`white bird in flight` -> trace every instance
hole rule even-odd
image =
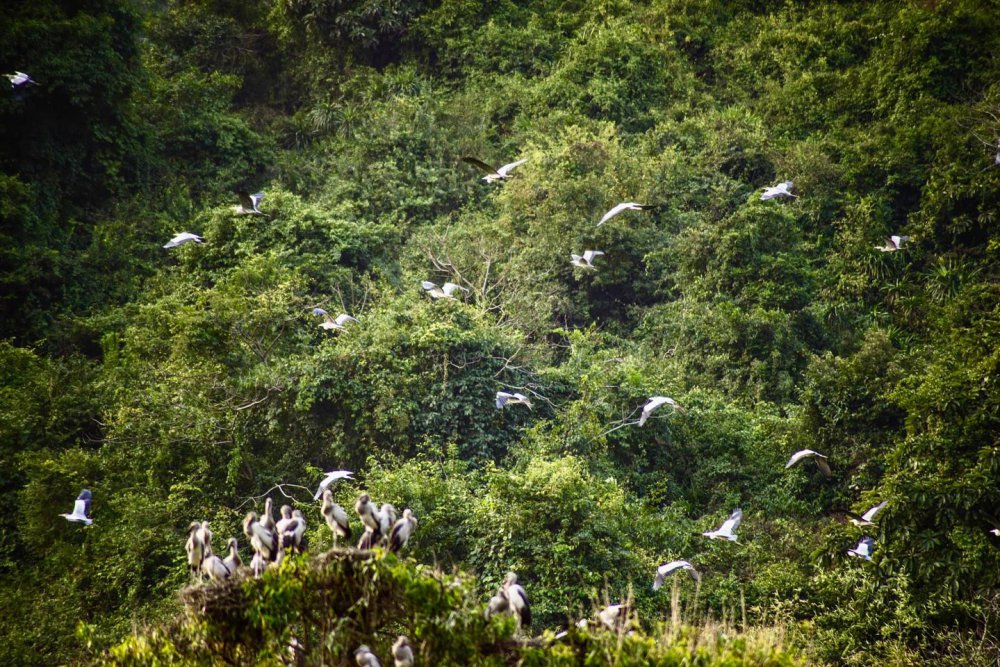
[[[324,320],[319,326],[325,330],[341,330],[345,329],[348,322],[352,322],[359,323],[359,320],[347,314],[340,314],[334,319],[329,317],[329,315],[325,315]]]
[[[596,268],[593,264],[593,260],[597,257],[605,255],[604,251],[586,250],[582,256],[574,254],[571,254],[571,263],[575,266],[586,269],[591,269],[596,270]]]
[[[497,409],[501,409],[508,405],[523,404],[530,409],[532,409],[533,405],[530,399],[526,396],[520,393],[515,392],[513,393],[501,391],[497,391],[495,398]]]
[[[673,399],[669,397],[659,396],[652,396],[644,406],[638,424],[639,426],[643,426],[652,413],[662,405],[667,404],[671,406],[676,411],[684,413],[683,408]]]
[[[29,74],[20,71],[16,71],[12,74],[3,74],[11,82],[12,88],[16,90],[31,85],[38,85],[36,81],[33,80]]]
[[[892,235],[885,238],[883,245],[879,246],[874,246],[876,249],[882,252],[894,252],[902,249],[904,244],[910,240],[909,236]]]
[[[675,560],[664,564],[657,568],[657,573],[652,586],[653,591],[659,590],[662,586],[667,576],[679,570],[687,570],[694,581],[700,581],[701,575],[687,560]]]
[[[74,504],[74,508],[72,513],[64,513],[59,515],[72,522],[81,522],[90,525],[93,523],[89,517],[92,495],[89,489],[83,489],[78,496]]]
[[[875,542],[873,538],[867,536],[862,538],[854,548],[847,551],[848,554],[869,561],[871,560]]]
[[[190,242],[194,242],[200,244],[204,242],[203,238],[195,234],[187,232],[183,232],[176,235],[166,244],[161,247],[168,249],[180,246]]]
[[[760,198],[762,202],[775,198],[781,198],[785,197],[790,198],[798,197],[790,192],[793,185],[793,181],[786,181],[772,187],[765,188]]]
[[[453,295],[456,290],[461,290],[468,293],[468,289],[447,281],[443,286],[439,286],[432,282],[428,281],[422,281],[422,287],[433,299],[456,299]]]
[[[831,476],[831,470],[826,460],[828,457],[810,449],[805,449],[797,452],[791,456],[785,467],[787,469],[794,465],[804,458],[814,457],[817,466],[822,473],[827,477]]]
[[[264,192],[255,193],[251,195],[245,191],[239,191],[237,194],[240,203],[234,207],[235,214],[240,215],[265,215],[258,208],[260,202],[264,196]]]
[[[858,515],[852,512],[846,512],[844,513],[850,522],[855,525],[861,527],[870,526],[874,526],[873,519],[889,502],[886,500],[870,508],[862,515]]]
[[[604,214],[596,226],[600,226],[623,211],[630,210],[649,210],[655,208],[657,205],[645,205],[633,202],[624,202],[618,204]]]
[[[511,177],[510,172],[515,168],[525,163],[527,159],[520,160],[506,164],[498,168],[493,167],[487,163],[475,157],[466,156],[461,158],[461,160],[478,168],[486,174],[483,178],[488,184],[500,180],[505,180]]]
[[[354,472],[346,470],[336,470],[325,473],[325,477],[320,483],[318,488],[314,496],[314,500],[319,500],[325,490],[327,490],[334,482],[342,480],[353,480],[352,476]]]
[[[733,542],[737,542],[737,537],[735,533],[741,522],[742,518],[742,513],[741,509],[736,509],[724,523],[715,531],[704,532],[703,535],[712,539],[725,539]]]

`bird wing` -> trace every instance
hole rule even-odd
[[[736,509],[720,528],[718,532],[732,535],[738,528],[742,520],[742,513],[741,509]]]
[[[814,451],[807,449],[805,450],[801,450],[793,454],[789,460],[786,464],[785,469],[789,468],[804,458],[817,454]]]
[[[817,466],[821,472],[825,477],[831,478],[832,472],[826,460],[825,459],[827,458],[820,455],[816,455],[815,460]]]
[[[355,318],[346,314],[341,314],[335,319],[335,323],[342,326],[348,322],[360,322]]]
[[[324,316],[328,315],[328,313],[325,309],[317,307],[316,307],[312,309],[312,314],[316,316]]]
[[[786,192],[790,191],[793,186],[793,181],[790,180],[780,183],[777,187]]]
[[[506,176],[510,171],[524,163],[527,162],[527,158],[510,163],[506,164],[497,169],[495,172],[502,176]]]
[[[245,210],[252,210],[256,207],[254,201],[249,193],[245,191],[239,191],[236,193],[240,202],[240,206]]]
[[[652,413],[654,411],[660,406],[667,402],[666,397],[654,396],[649,399],[643,408],[638,425],[642,426]]]
[[[885,500],[877,505],[870,508],[863,514],[861,518],[866,521],[872,521],[875,516],[887,505],[888,501]]]
[[[253,194],[249,197],[251,201],[253,210],[257,210],[259,204],[266,194],[262,191]]]
[[[449,296],[450,296],[457,290],[461,290],[467,293],[469,290],[461,286],[450,282],[446,282],[442,287],[443,292]]]
[[[506,392],[498,391],[495,398],[496,400],[496,407],[499,409],[503,408],[506,403],[514,396]]]
[[[606,254],[602,251],[587,250],[584,254],[584,258],[588,263],[592,263],[593,259],[599,256],[605,255]]]
[[[625,203],[621,203],[615,206],[604,214],[604,215],[596,225],[599,226],[628,208],[633,204],[625,201]]]
[[[73,514],[77,516],[87,516],[88,512],[88,508],[87,505],[88,501],[84,500],[76,500],[74,505],[74,509]]]
[[[422,288],[428,291],[429,291],[437,287],[439,287],[434,283],[426,280],[421,282]]]
[[[490,165],[477,158],[469,156],[465,156],[460,158],[463,162],[473,165],[485,173],[490,174],[499,174],[499,171]]]
[[[91,504],[92,494],[89,489],[83,489],[77,498],[77,506],[82,500],[83,504],[83,513],[85,516],[89,516],[91,508]]]
[[[571,261],[574,262],[579,262],[584,259],[583,258],[582,256],[574,254],[571,254]]]

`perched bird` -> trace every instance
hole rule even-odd
[[[249,512],[245,518],[243,525],[244,532],[250,540],[251,548],[260,555],[267,561],[273,561],[277,551],[277,541],[275,532],[264,527],[258,519],[256,512]]]
[[[885,238],[882,246],[874,246],[876,249],[882,252],[894,252],[902,249],[904,244],[910,240],[910,236],[904,236],[895,235],[886,237]]]
[[[741,509],[736,509],[730,516],[718,529],[714,531],[704,532],[703,535],[713,539],[725,539],[733,542],[737,542],[737,537],[735,533],[741,522],[742,518],[742,513]]]
[[[314,497],[314,500],[318,500],[322,496],[323,492],[329,488],[334,482],[346,479],[347,480],[352,480],[353,471],[337,470],[333,471],[327,472],[325,477],[321,481]]]
[[[168,249],[180,246],[190,242],[194,242],[200,244],[204,242],[203,238],[197,235],[187,232],[183,232],[176,235],[166,244],[161,247]]]
[[[359,320],[347,314],[340,314],[335,319],[325,316],[324,321],[318,326],[326,330],[342,330],[346,328],[346,324],[349,322],[359,323]]]
[[[493,167],[478,158],[465,156],[460,160],[478,168],[486,174],[482,180],[491,183],[500,180],[505,180],[511,177],[510,172],[515,168],[525,163],[528,159],[524,159],[504,165],[498,168]]]
[[[228,579],[232,573],[223,559],[213,554],[206,556],[202,563],[202,569],[212,582],[220,582]]]
[[[604,251],[586,250],[582,256],[574,254],[571,254],[571,264],[580,268],[596,270],[596,268],[593,264],[593,261],[596,257],[605,255]]]
[[[92,495],[89,489],[84,488],[80,493],[75,500],[72,513],[63,513],[59,515],[72,522],[81,522],[89,526],[94,522],[89,517]]]
[[[376,506],[371,502],[370,497],[367,493],[362,493],[355,505],[355,510],[364,525],[372,530],[377,541],[381,536],[380,517]]]
[[[530,409],[532,409],[533,405],[530,399],[524,395],[516,392],[512,393],[502,391],[498,391],[495,396],[496,408],[501,409],[508,405],[523,404]]]
[[[798,197],[790,192],[793,185],[793,181],[786,181],[772,187],[765,188],[760,198],[762,202],[775,198],[793,198]]]
[[[700,581],[701,576],[695,568],[687,560],[676,560],[663,564],[657,568],[656,575],[652,587],[654,591],[661,588],[667,576],[674,572],[682,569],[687,570],[694,581]]]
[[[307,545],[305,538],[305,532],[307,528],[307,523],[302,510],[296,509],[293,512],[293,523],[289,527],[292,535],[293,545],[296,552],[300,553],[306,550]]]
[[[4,74],[5,77],[8,78],[12,85],[12,89],[17,90],[24,88],[30,85],[38,85],[36,81],[28,74],[20,71],[16,71],[12,74]]]
[[[620,213],[626,210],[649,210],[657,207],[654,205],[644,205],[633,202],[624,202],[618,204],[604,214],[596,226],[600,226]]]
[[[267,562],[260,552],[255,552],[250,564],[250,568],[256,578],[261,577],[267,566]]]
[[[239,191],[237,194],[240,203],[233,208],[237,215],[265,215],[259,210],[258,205],[264,196],[264,192],[259,192],[251,195],[245,191]]]
[[[404,509],[402,518],[395,522],[388,537],[388,550],[391,552],[399,552],[412,535],[418,523],[416,518],[410,509]]]
[[[531,612],[528,597],[523,587],[517,583],[517,577],[515,573],[509,572],[506,576],[501,588],[505,595],[508,601],[510,611],[515,615],[518,628],[531,625]]]
[[[300,510],[293,510],[289,505],[282,505],[281,510],[281,518],[276,525],[276,533],[278,544],[278,551],[284,551],[290,548],[298,553],[302,551],[302,540],[306,526],[304,517]]]
[[[200,522],[195,521],[189,525],[188,534],[188,538],[185,545],[189,570],[192,576],[198,575],[201,571],[202,562],[205,555],[205,546],[202,540]]]
[[[872,555],[875,542],[873,538],[867,536],[862,538],[856,546],[852,549],[848,549],[847,553],[850,555],[861,558],[868,561],[872,560]]]
[[[392,647],[392,652],[395,663],[395,667],[413,667],[414,663],[414,655],[407,636],[400,635]]]
[[[324,490],[321,511],[323,517],[333,534],[335,547],[338,538],[350,539],[351,533],[347,514],[343,507],[333,501],[333,493],[329,490]]]
[[[461,290],[468,293],[468,289],[447,281],[443,286],[439,287],[435,283],[428,281],[422,281],[422,287],[433,299],[456,299],[453,295],[456,290]]]
[[[355,652],[355,658],[356,662],[359,667],[381,667],[381,664],[377,658],[366,645],[361,645]]]
[[[227,543],[229,551],[228,555],[224,559],[224,563],[231,574],[236,572],[238,568],[242,567],[243,563],[238,552],[238,543],[236,538],[230,538]]]
[[[276,523],[276,532],[280,534],[288,529],[289,524],[293,521],[292,510],[291,506],[287,505],[282,505],[279,512],[281,518]]]
[[[507,612],[510,608],[509,599],[506,592],[502,586],[496,594],[490,598],[484,611],[484,615],[487,620],[496,615]]]
[[[212,544],[213,534],[210,529],[208,521],[202,521],[198,530],[198,538],[203,545],[203,559],[213,554]]]
[[[630,610],[627,604],[614,604],[606,607],[598,613],[598,617],[601,623],[609,630],[615,632],[626,632],[630,626],[630,621],[629,616]]]
[[[888,501],[882,501],[882,502],[870,508],[862,515],[858,515],[852,512],[846,512],[844,513],[848,520],[853,524],[860,527],[870,526],[874,526],[873,520],[876,515],[887,505]]]
[[[388,539],[392,529],[395,525],[397,521],[397,513],[395,508],[392,504],[384,503],[379,509],[379,530],[384,539]]]
[[[379,541],[378,534],[369,527],[366,527],[358,543],[357,548],[359,550],[365,551],[370,550],[376,546],[377,546]]]
[[[265,502],[265,509],[260,519],[260,523],[262,527],[269,531],[274,532],[276,527],[275,521],[273,517],[273,501],[269,496]]]
[[[797,452],[791,456],[785,467],[787,469],[791,467],[804,458],[813,457],[817,466],[824,476],[830,477],[832,472],[826,460],[828,457],[812,450],[808,449],[804,449]]]
[[[652,396],[644,406],[638,424],[639,426],[643,426],[652,413],[661,406],[665,404],[669,405],[677,412],[684,412],[683,408],[672,398],[661,396]]]

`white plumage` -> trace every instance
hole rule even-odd
[[[204,242],[203,238],[195,234],[187,232],[183,232],[176,235],[166,244],[161,247],[168,249],[176,247],[192,242],[200,244]]]
[[[655,205],[645,205],[632,202],[624,202],[618,204],[604,214],[596,226],[600,226],[620,213],[627,210],[649,210],[655,208]]]
[[[669,405],[676,411],[683,412],[681,406],[673,399],[669,397],[659,396],[652,396],[644,406],[638,424],[639,426],[643,426],[653,412],[664,404]]]
[[[657,572],[652,586],[653,590],[659,590],[662,586],[667,576],[679,570],[687,570],[694,581],[700,581],[700,573],[696,570],[692,564],[685,560],[675,560],[664,564],[657,568]]]
[[[703,535],[712,539],[725,539],[733,542],[737,542],[737,537],[735,533],[741,523],[742,517],[742,513],[741,509],[736,509],[730,516],[718,529],[714,531],[704,532]]]
[[[793,198],[798,197],[790,192],[794,183],[791,181],[786,181],[765,189],[760,198],[763,202],[774,198]]]

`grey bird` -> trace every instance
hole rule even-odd
[[[371,502],[370,497],[367,493],[363,493],[359,497],[355,505],[355,510],[364,525],[372,530],[375,535],[376,540],[381,537],[380,517],[376,506]]]
[[[492,183],[501,180],[505,180],[511,177],[510,172],[517,167],[525,163],[528,159],[524,159],[506,164],[498,168],[493,167],[487,163],[477,158],[466,156],[460,160],[476,167],[486,174],[482,179],[488,183]]]
[[[185,549],[187,556],[187,560],[190,574],[194,577],[201,573],[201,568],[205,553],[205,546],[202,540],[200,522],[195,521],[189,525],[188,534],[188,538],[185,544]]]
[[[654,591],[661,588],[667,576],[679,570],[687,570],[694,581],[700,581],[701,575],[687,560],[675,560],[664,564],[657,568],[656,575],[652,587]]]
[[[502,586],[496,594],[490,598],[484,611],[484,615],[487,620],[496,615],[507,612],[510,608],[509,599],[506,592]]]
[[[395,667],[413,667],[414,663],[414,655],[407,636],[400,635],[392,647],[392,652],[395,664]]]
[[[730,516],[717,530],[713,531],[704,532],[703,535],[712,539],[723,539],[734,542],[738,541],[735,532],[738,528],[742,519],[742,513],[741,509],[736,509]]]
[[[574,254],[571,254],[571,264],[580,268],[594,270],[596,270],[596,266],[593,265],[593,260],[597,257],[605,255],[604,251],[586,250],[582,256]]]
[[[237,194],[240,203],[233,208],[237,215],[264,215],[258,208],[260,202],[264,196],[264,192],[259,192],[254,194],[250,194],[245,191],[239,191]]]
[[[342,506],[333,501],[333,495],[331,490],[324,490],[321,511],[322,516],[333,533],[334,547],[336,547],[338,538],[350,539],[351,533],[347,514]]]
[[[411,509],[404,509],[402,517],[398,520],[392,528],[388,540],[388,550],[391,552],[399,552],[406,544],[412,535],[418,523]]]
[[[421,286],[433,299],[455,299],[454,293],[458,290],[468,293],[470,291],[466,288],[450,282],[446,282],[443,286],[438,287],[435,283],[428,281],[422,281]]]
[[[874,517],[888,504],[888,501],[882,501],[882,502],[870,508],[862,515],[858,515],[852,512],[846,512],[844,513],[848,520],[853,524],[860,527],[875,526],[873,522]]]
[[[89,517],[91,505],[92,495],[89,489],[83,489],[78,495],[74,503],[74,507],[72,513],[63,513],[59,515],[71,522],[78,522],[90,525],[94,522]]]
[[[243,527],[244,533],[249,538],[251,547],[256,552],[262,556],[266,561],[270,561],[274,560],[277,550],[277,544],[276,533],[272,530],[265,528],[259,520],[255,512],[249,512],[244,520]]]
[[[161,247],[169,249],[183,245],[192,242],[199,244],[203,243],[204,239],[201,237],[192,233],[187,232],[183,232],[176,235],[166,244]]]
[[[236,572],[238,568],[242,567],[243,563],[238,552],[238,543],[236,538],[230,538],[227,544],[229,551],[228,555],[224,559],[224,563],[231,574]]]
[[[524,395],[516,392],[510,393],[511,392],[497,391],[495,397],[496,409],[501,409],[508,405],[522,404],[531,409],[534,407],[530,399]]]
[[[510,611],[515,615],[518,628],[531,625],[531,611],[528,597],[524,588],[518,583],[516,574],[510,571],[506,576],[501,588],[505,595],[508,601]]]
[[[355,652],[355,658],[356,662],[359,667],[381,667],[381,664],[377,658],[366,645],[361,645]]]
[[[262,527],[269,531],[274,532],[276,528],[276,524],[273,515],[273,500],[269,497],[266,499],[264,512],[260,518],[260,523]]]
[[[803,459],[813,457],[817,466],[824,476],[829,477],[833,474],[827,462],[828,457],[810,449],[805,449],[794,453],[786,464],[785,468],[788,469]]]
[[[19,90],[31,85],[38,85],[36,81],[28,74],[20,71],[16,71],[12,74],[3,74],[11,83],[12,89]]]
[[[326,473],[324,478],[320,483],[315,495],[314,496],[314,500],[318,500],[326,489],[327,489],[335,482],[342,480],[352,480],[353,471],[344,470],[334,470]]]
[[[871,561],[874,548],[875,540],[871,537],[866,536],[862,538],[856,546],[852,549],[848,549],[847,553],[852,556],[861,558],[867,561]]]
[[[684,412],[683,408],[673,399],[669,397],[659,396],[653,396],[647,401],[642,410],[638,424],[642,427],[654,411],[663,405],[669,405],[677,412]]]
[[[883,245],[873,247],[882,252],[895,252],[901,250],[906,243],[910,240],[909,236],[892,235],[884,238]]]
[[[358,543],[357,548],[358,550],[365,551],[370,550],[376,546],[378,546],[379,541],[378,534],[369,527],[366,526],[364,531]]]
[[[326,330],[344,330],[349,322],[359,323],[359,320],[347,314],[340,314],[335,319],[325,315],[324,321],[318,326]]]
[[[385,540],[388,540],[391,532],[397,521],[397,513],[395,508],[392,504],[384,503],[379,509],[379,531]]]
[[[624,202],[618,204],[604,214],[596,226],[600,226],[620,213],[627,210],[649,210],[657,207],[654,205],[645,205],[632,202]]]
[[[763,202],[774,198],[795,198],[796,196],[790,192],[793,185],[793,181],[786,181],[772,187],[765,188],[760,198]]]

